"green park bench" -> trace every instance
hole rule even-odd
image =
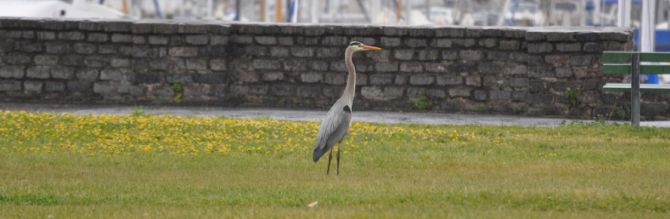
[[[620,51],[604,51],[602,61],[603,65],[602,70],[604,74],[631,74],[631,83],[606,83],[603,87],[604,91],[624,92],[631,91],[631,124],[634,126],[639,126],[640,120],[640,92],[670,92],[670,85],[648,84],[640,84],[640,74],[654,74],[670,72],[670,53],[648,52]]]

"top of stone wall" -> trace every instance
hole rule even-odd
[[[302,35],[309,36],[332,35],[355,36],[391,36],[472,38],[487,37],[524,39],[530,41],[582,41],[609,40],[627,42],[633,32],[628,28],[604,27],[573,28],[559,27],[473,27],[451,26],[411,26],[389,25],[315,24],[261,23],[248,23],[209,21],[138,20],[98,19],[40,19],[1,17],[0,22],[0,29],[50,30],[55,31],[71,31],[112,32],[142,34],[201,34],[205,33],[226,35],[231,33],[255,35]]]

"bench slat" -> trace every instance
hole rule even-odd
[[[666,64],[648,64],[644,63],[640,65],[640,74],[655,74],[670,73],[670,63]],[[602,69],[603,73],[608,74],[631,74],[631,64],[604,64]]]
[[[639,53],[641,62],[670,62],[670,52],[645,52],[623,51],[604,51],[603,54],[603,60],[602,58],[603,63],[632,63],[632,54]]]
[[[647,92],[670,92],[670,85],[654,84],[640,84],[640,91]],[[618,92],[626,91],[630,91],[631,89],[631,84],[629,83],[608,83],[603,86],[603,90],[608,91],[620,91]]]

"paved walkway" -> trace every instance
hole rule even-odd
[[[428,124],[446,124],[503,125],[532,126],[557,126],[564,123],[579,122],[594,122],[590,120],[583,120],[552,118],[545,118],[512,116],[461,114],[432,113],[377,112],[373,111],[354,111],[353,121],[360,121],[382,123],[405,123]],[[187,116],[217,116],[241,118],[249,118],[266,117],[283,120],[318,121],[325,116],[326,111],[308,110],[298,110],[253,108],[195,107],[153,106],[145,106],[141,109],[147,114],[167,114]],[[80,115],[97,114],[115,114],[120,115],[133,113],[138,108],[131,106],[103,106],[36,104],[0,104],[0,110],[43,112],[63,113],[67,112]],[[641,126],[670,127],[670,121],[644,121]]]

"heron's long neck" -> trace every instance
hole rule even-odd
[[[346,100],[349,105],[351,105],[353,101],[355,94],[356,78],[356,74],[355,67],[352,60],[353,50],[349,48],[345,51],[345,60],[346,66],[348,73],[346,84],[346,86],[343,93],[342,98]]]

